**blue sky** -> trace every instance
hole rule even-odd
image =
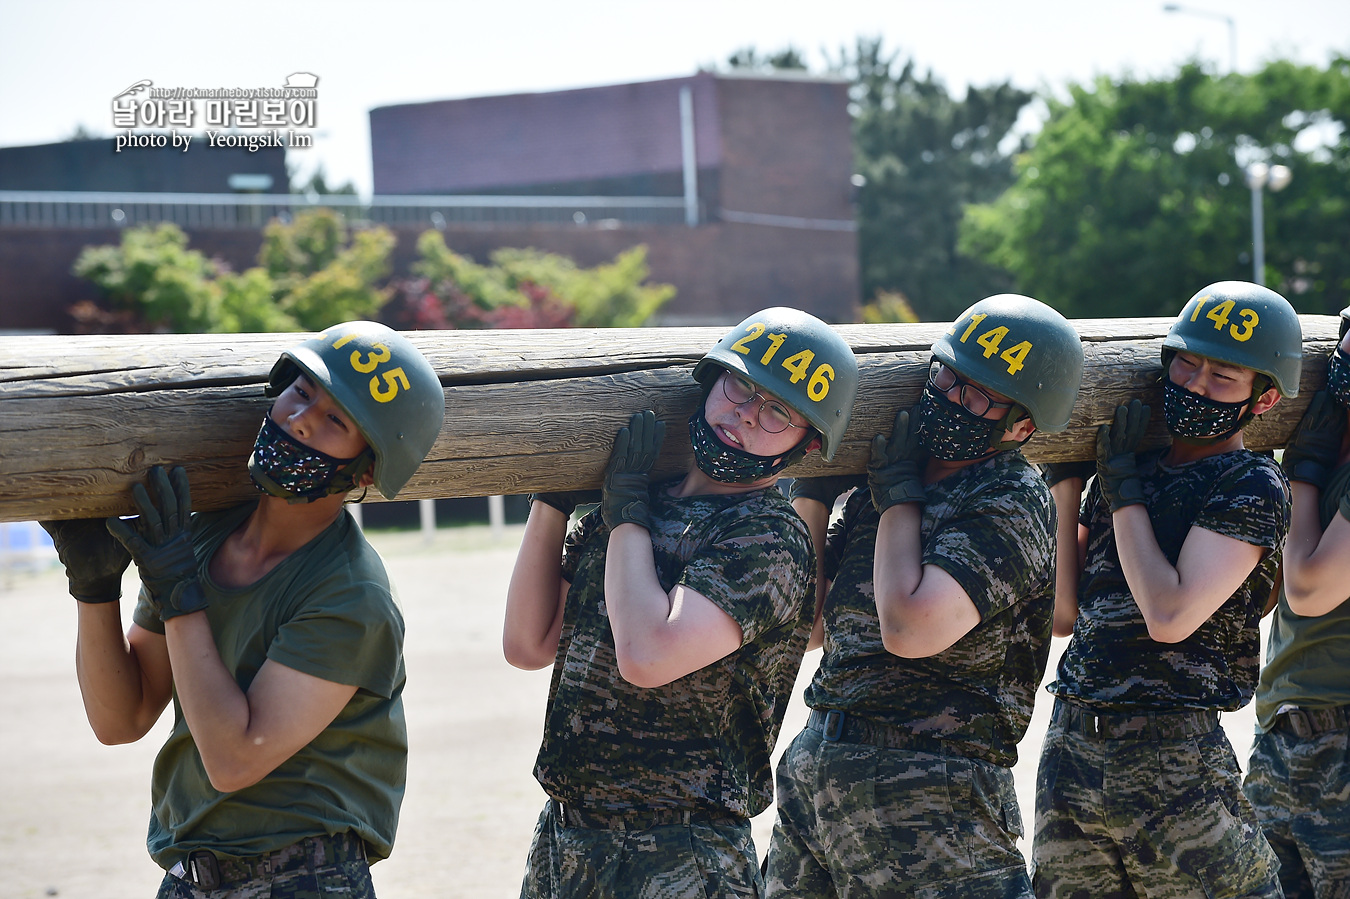
[[[1195,55],[1227,70],[1231,19],[1236,33],[1238,69],[1245,72],[1276,56],[1323,64],[1334,50],[1350,55],[1350,4],[1342,0],[1210,0],[1170,14],[1152,0],[833,0],[826,2],[739,0],[626,0],[521,0],[491,3],[450,0],[302,3],[286,0],[185,3],[154,0],[46,0],[40,3],[0,0],[0,146],[42,143],[70,137],[78,125],[95,134],[112,135],[110,98],[138,80],[151,79],[157,86],[208,87],[280,86],[292,72],[307,71],[320,76],[315,147],[292,155],[303,172],[322,163],[333,181],[353,180],[364,193],[370,188],[368,110],[375,106],[434,99],[544,90],[680,76],[723,62],[732,51],[751,45],[768,52],[793,44],[816,66],[860,36],[877,36],[944,80],[953,91],[1007,79],[1022,87],[1055,89],[1102,74],[1161,75]]]

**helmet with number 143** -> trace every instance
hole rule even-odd
[[[322,388],[353,421],[367,442],[374,484],[386,499],[393,499],[426,457],[443,426],[445,405],[443,388],[429,362],[404,336],[382,324],[365,321],[352,321],[334,326],[282,353],[270,373],[267,395],[275,397],[285,390],[301,372]]]

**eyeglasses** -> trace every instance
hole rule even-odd
[[[1011,409],[1015,403],[996,402],[981,389],[958,375],[955,371],[938,360],[934,360],[930,365],[929,382],[932,387],[944,394],[948,393],[953,387],[960,385],[959,399],[962,406],[973,415],[983,417],[990,409]]]
[[[790,428],[803,428],[792,423],[790,410],[780,402],[764,397],[754,383],[737,375],[727,372],[721,379],[723,393],[727,399],[738,406],[751,402],[757,397],[761,399],[756,418],[760,428],[767,433],[780,433]]]

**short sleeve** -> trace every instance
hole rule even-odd
[[[1254,462],[1230,469],[1219,477],[1193,525],[1250,544],[1274,550],[1282,547],[1289,528],[1291,512],[1291,491],[1286,477],[1274,462],[1262,457],[1256,457]]]
[[[924,539],[923,565],[933,564],[950,574],[968,594],[984,621],[1036,593],[1047,578],[1053,578],[1055,541],[1054,506],[1043,480],[995,480],[962,503],[960,509]]]
[[[389,590],[379,583],[330,577],[318,582],[309,592],[309,596],[280,628],[267,653],[269,659],[324,680],[355,686],[386,698],[391,698],[400,678],[404,632],[404,621]]]
[[[138,595],[137,603],[134,609],[132,619],[134,623],[145,630],[162,635],[165,633],[164,623],[159,617],[157,609],[150,602],[148,590],[143,584]]]
[[[604,525],[598,507],[582,517],[575,525],[570,528],[564,540],[561,574],[563,579],[570,583],[574,582],[582,550],[596,529]]]
[[[814,600],[815,564],[814,553],[804,523],[794,515],[776,513],[740,518],[718,532],[712,542],[701,550],[685,567],[678,582],[705,596],[734,619],[743,630],[743,644],[752,642],[767,632],[799,620],[807,597]]]

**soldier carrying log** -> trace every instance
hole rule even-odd
[[[1350,426],[1350,306],[1340,311],[1340,341],[1329,359],[1325,388],[1317,392],[1284,452],[1281,465],[1292,482],[1292,518],[1284,557],[1283,584],[1270,628],[1265,662],[1255,696],[1257,728],[1244,789],[1280,862],[1279,874],[1286,898],[1350,895]]]
[[[831,458],[848,424],[857,385],[857,365],[849,346],[822,321],[796,310],[775,307],[752,316],[726,334],[693,370],[704,396],[688,422],[695,461],[675,481],[648,484],[665,430],[650,412],[639,413],[619,432],[604,477],[599,506],[568,531],[569,516],[581,498],[573,494],[535,495],[508,594],[503,646],[509,663],[524,668],[554,667],[536,777],[550,797],[538,820],[521,895],[527,897],[587,896],[632,899],[649,896],[758,895],[763,889],[748,819],[772,803],[771,755],[809,635],[815,604],[813,549],[807,528],[775,485],[781,469],[815,449]]]
[[[1072,636],[1050,690],[1057,695],[1039,766],[1032,881],[1038,897],[1115,896],[1281,896],[1276,859],[1240,786],[1240,770],[1218,717],[1222,710],[1236,710],[1251,700],[1259,672],[1259,621],[1272,590],[1290,522],[1291,485],[1275,460],[1243,448],[1243,427],[1298,390],[1303,351],[1300,323],[1291,305],[1275,292],[1245,281],[1210,284],[1188,300],[1163,342],[1164,416],[1173,441],[1165,448],[1136,453],[1151,412],[1137,399],[1117,407],[1112,422],[1099,428],[1094,483],[1079,507],[1086,471],[1074,464],[1049,467],[1062,530],[1055,632]]]
[[[371,486],[392,499],[424,460],[444,421],[444,396],[438,378],[417,349],[382,324],[353,322],[335,326],[283,353],[271,371],[267,393],[276,398],[259,431],[247,468],[262,497],[230,509],[193,515],[185,469],[151,469],[148,487],[134,485],[138,519],[47,521],[78,605],[77,672],[89,721],[102,743],[132,742],[146,735],[172,697],[175,723],[154,767],[148,846],[151,856],[165,870],[160,899],[195,899],[220,894],[312,899],[327,895],[374,897],[368,865],[391,853],[405,782],[407,741],[402,702],[404,624],[382,562],[343,507],[349,490]],[[135,561],[142,584],[132,623],[123,639],[118,603],[122,574]]]
[[[769,897],[873,897],[907,895],[1031,896],[1025,862],[1016,845],[1022,827],[1011,771],[1047,661],[1054,601],[1055,518],[1050,492],[1019,448],[1036,430],[1059,431],[1067,427],[1081,379],[1084,355],[1078,333],[1058,312],[1028,296],[998,295],[974,303],[932,347],[929,380],[916,407],[897,411],[891,436],[874,438],[865,489],[854,491],[829,535],[824,578],[829,584],[817,633],[825,652],[805,698],[812,711],[808,725],[786,750],[777,770],[778,814],[768,858]],[[793,482],[794,504],[816,532],[824,531],[837,496],[854,485],[849,478],[823,477]]]

